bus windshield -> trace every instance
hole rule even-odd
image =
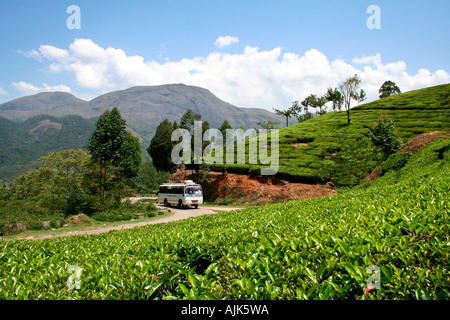
[[[201,196],[202,194],[202,190],[200,186],[186,186],[185,189],[185,196]]]

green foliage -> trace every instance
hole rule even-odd
[[[107,221],[111,222],[116,221],[130,220],[136,217],[133,215],[136,213],[147,213],[148,218],[156,215],[156,208],[153,203],[139,203],[133,204],[128,201],[112,207],[107,210],[102,212],[98,212],[93,215],[93,219],[100,221]]]
[[[51,152],[56,152],[67,149],[85,149],[95,124],[94,119],[85,119],[79,116],[72,115],[61,117],[56,117],[44,115],[30,118],[22,123],[16,123],[0,117],[0,177],[9,182],[31,169],[37,169],[40,164],[38,159]],[[38,131],[33,131],[43,121],[48,121],[54,124],[60,124],[60,129],[50,127],[46,130]],[[34,135],[29,132],[35,132]]]
[[[279,123],[279,121],[264,120],[266,121],[262,121],[256,122],[256,125],[260,126],[262,129],[269,130],[274,129],[278,129],[280,128]]]
[[[67,195],[64,199],[64,201],[62,205],[62,210],[65,214],[66,215],[75,215],[80,213],[84,213],[87,206],[86,197],[85,193],[81,190],[79,186],[75,185],[73,185],[73,186]]]
[[[229,120],[224,120],[224,121],[218,129],[222,134],[225,139],[226,135],[226,130],[229,129],[233,129],[229,122],[227,121]]]
[[[375,146],[380,148],[385,158],[396,151],[402,144],[401,139],[397,136],[395,127],[392,121],[385,118],[380,118],[378,121],[370,130],[371,131],[369,136],[371,141]]]
[[[149,194],[158,189],[159,185],[167,181],[169,174],[168,172],[158,170],[154,167],[152,162],[150,161],[141,164],[137,176],[131,180],[129,184],[137,193],[144,194]]]
[[[107,183],[108,171],[113,173],[113,177],[114,186],[117,191],[117,195],[120,199],[123,178],[131,178],[136,175],[140,164],[142,160],[139,140],[126,130],[126,121],[122,118],[119,110],[116,106],[111,111],[107,110],[100,116],[96,124],[96,127],[89,140],[88,149],[92,159],[99,164],[99,174],[100,200],[103,207],[105,203],[105,192],[108,187]]]
[[[388,97],[396,94],[400,94],[401,92],[398,86],[393,82],[389,80],[383,83],[379,90],[379,97],[380,99]]]
[[[189,109],[182,115],[179,127],[182,129],[187,129],[191,134],[194,126],[195,117],[194,112],[190,109]]]
[[[315,183],[323,181],[323,168],[332,165],[334,155],[341,147],[338,136],[345,136],[352,139],[362,138],[370,134],[370,130],[380,117],[391,119],[398,135],[405,143],[419,134],[434,131],[448,131],[450,127],[450,84],[407,92],[352,108],[352,121],[350,125],[346,125],[347,119],[346,112],[331,112],[279,130],[280,138],[279,170],[277,174],[280,178],[284,178],[301,182],[310,182]],[[242,165],[227,165],[227,172],[233,172],[246,173],[259,171],[260,165],[252,165],[248,164]],[[218,170],[223,170],[223,167],[217,166]]]
[[[171,157],[171,152],[174,144],[171,140],[171,136],[173,131],[173,127],[171,123],[166,119],[162,122],[161,122],[157,128],[155,135],[152,139],[150,145],[147,149],[148,152],[153,161],[153,165],[158,169],[163,171],[174,172],[176,169],[176,165],[172,162]]]
[[[353,139],[342,135],[339,138],[340,149],[335,156],[331,156],[331,162],[325,163],[322,169],[325,180],[332,180],[337,186],[354,186],[360,183],[378,163],[381,157],[367,137]]]
[[[385,173],[392,170],[398,170],[404,167],[408,161],[412,156],[412,153],[408,152],[404,152],[400,153],[395,153],[390,155],[387,160],[383,163],[381,169],[383,174],[384,173]]]
[[[95,235],[49,239],[41,241],[5,241],[0,243],[0,272],[3,276],[0,286],[0,299],[86,299],[90,300],[113,299],[129,300],[166,299],[222,299],[249,300],[272,299],[301,300],[305,299],[344,300],[365,299],[388,300],[450,299],[448,263],[450,257],[449,242],[450,197],[450,138],[434,141],[414,155],[392,180],[389,173],[379,179],[338,195],[265,205],[232,212],[228,212]],[[71,264],[82,268],[80,289],[67,290],[68,268]],[[372,265],[380,269],[380,288],[364,293],[372,274],[368,270]]]

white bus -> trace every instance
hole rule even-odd
[[[202,189],[201,185],[195,183],[191,180],[187,180],[181,183],[170,183],[164,184],[159,186],[158,197],[158,202],[162,203],[166,206],[171,206],[169,205],[174,204],[181,208],[187,206],[194,206],[194,208],[198,208],[198,205],[203,203],[203,196]]]

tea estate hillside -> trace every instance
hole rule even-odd
[[[435,131],[450,131],[450,84],[446,84],[407,92],[350,108],[351,123],[347,124],[347,111],[331,112],[285,128],[281,129],[279,133],[279,167],[277,176],[296,181],[315,183],[323,180],[323,169],[332,164],[331,158],[342,148],[342,141],[359,139],[367,135],[380,117],[392,120],[397,132],[404,144],[419,134]],[[247,161],[246,164],[227,164],[227,172],[250,173],[259,173],[261,165],[249,165]],[[219,165],[215,170],[224,170]]]

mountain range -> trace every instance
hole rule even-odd
[[[170,122],[178,121],[186,110],[191,109],[194,113],[202,115],[202,120],[209,122],[211,128],[218,128],[225,119],[234,127],[250,128],[257,127],[256,122],[269,120],[278,121],[283,125],[283,119],[274,113],[258,108],[240,108],[221,100],[208,90],[203,88],[181,84],[170,84],[156,86],[138,86],[101,95],[90,101],[86,101],[78,98],[69,93],[59,92],[46,92],[20,98],[4,103],[0,105],[0,116],[15,121],[22,121],[34,116],[44,114],[54,116],[79,115],[85,118],[97,117],[106,110],[118,107],[128,126],[136,132],[142,139],[144,143],[149,143],[155,131],[158,124],[167,118]]]
[[[140,86],[104,94],[90,101],[86,101],[64,92],[45,92],[19,98],[0,105],[0,178],[9,181],[28,170],[37,168],[39,164],[38,159],[49,152],[54,152],[66,149],[79,148],[85,149],[90,135],[94,129],[97,117],[106,110],[118,107],[122,116],[126,120],[128,129],[135,135],[139,137],[141,142],[144,156],[159,123],[166,119],[179,122],[181,117],[187,109],[192,109],[194,113],[202,115],[202,120],[209,122],[211,128],[218,128],[226,119],[235,128],[242,126],[246,128],[258,127],[255,122],[271,120],[284,123],[283,119],[275,114],[264,109],[252,108],[239,108],[221,100],[209,91],[203,88],[181,84],[170,84],[157,86]]]

